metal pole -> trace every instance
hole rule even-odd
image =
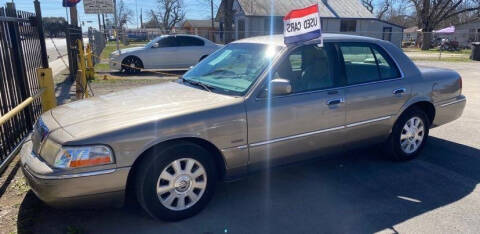
[[[74,7],[70,7],[70,12],[71,24],[75,26],[78,26],[78,21],[77,10],[76,6],[72,6]]]
[[[34,2],[36,16],[38,35],[39,35],[40,47],[42,64],[43,68],[48,68],[49,66],[48,62],[48,58],[45,41],[45,37],[44,33],[42,17],[41,13],[40,2],[36,0]]]
[[[119,43],[119,35],[117,27],[118,27],[117,10],[117,2],[118,1],[114,0],[114,17],[115,29],[114,29],[116,32],[116,42],[117,52],[118,50],[120,54]]]
[[[103,13],[102,14],[102,19],[103,29],[104,33],[106,33],[105,30],[106,32],[105,18],[104,16],[106,15]]]
[[[101,31],[101,24],[100,15],[101,14],[97,13],[98,21],[98,30]]]

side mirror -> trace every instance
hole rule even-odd
[[[286,95],[292,93],[292,87],[289,80],[281,78],[276,78],[270,82],[270,86],[271,92],[269,93],[273,96],[279,96]],[[267,93],[266,93],[262,96],[267,96]]]
[[[153,44],[152,48],[159,48],[159,43],[157,42]]]

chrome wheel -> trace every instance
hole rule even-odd
[[[204,166],[196,160],[191,158],[182,158],[174,161],[167,166],[161,173],[158,179],[156,191],[158,198],[163,206],[171,210],[178,211],[187,209],[199,201],[205,191],[207,184],[207,175]]]
[[[425,126],[421,118],[416,116],[409,119],[405,124],[401,132],[400,138],[400,142],[401,148],[404,153],[410,154],[415,152],[421,145],[424,139],[425,133]]]

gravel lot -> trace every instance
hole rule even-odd
[[[18,212],[16,224],[19,232],[52,233],[74,233],[78,232],[93,233],[242,233],[364,233],[480,233],[480,225],[480,171],[480,63],[417,62],[422,65],[451,68],[460,72],[463,78],[463,93],[469,98],[463,117],[452,123],[432,130],[427,146],[419,159],[402,163],[395,163],[384,159],[377,149],[368,149],[296,164],[251,175],[239,181],[220,184],[212,201],[203,212],[192,218],[180,222],[168,223],[153,220],[134,207],[118,209],[88,210],[58,210],[43,206],[30,191],[25,195],[19,195],[18,207],[4,205],[0,187],[0,232],[9,232],[16,227],[3,228],[5,223],[12,225],[12,221],[2,221],[2,210],[10,208],[10,212]],[[21,175],[17,175],[5,194],[21,191]]]

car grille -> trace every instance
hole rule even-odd
[[[33,147],[32,149],[34,153],[38,154],[40,153],[40,149],[42,144],[48,135],[49,131],[48,127],[45,124],[42,120],[43,119],[39,118],[34,126],[34,127],[31,139],[32,139]]]

